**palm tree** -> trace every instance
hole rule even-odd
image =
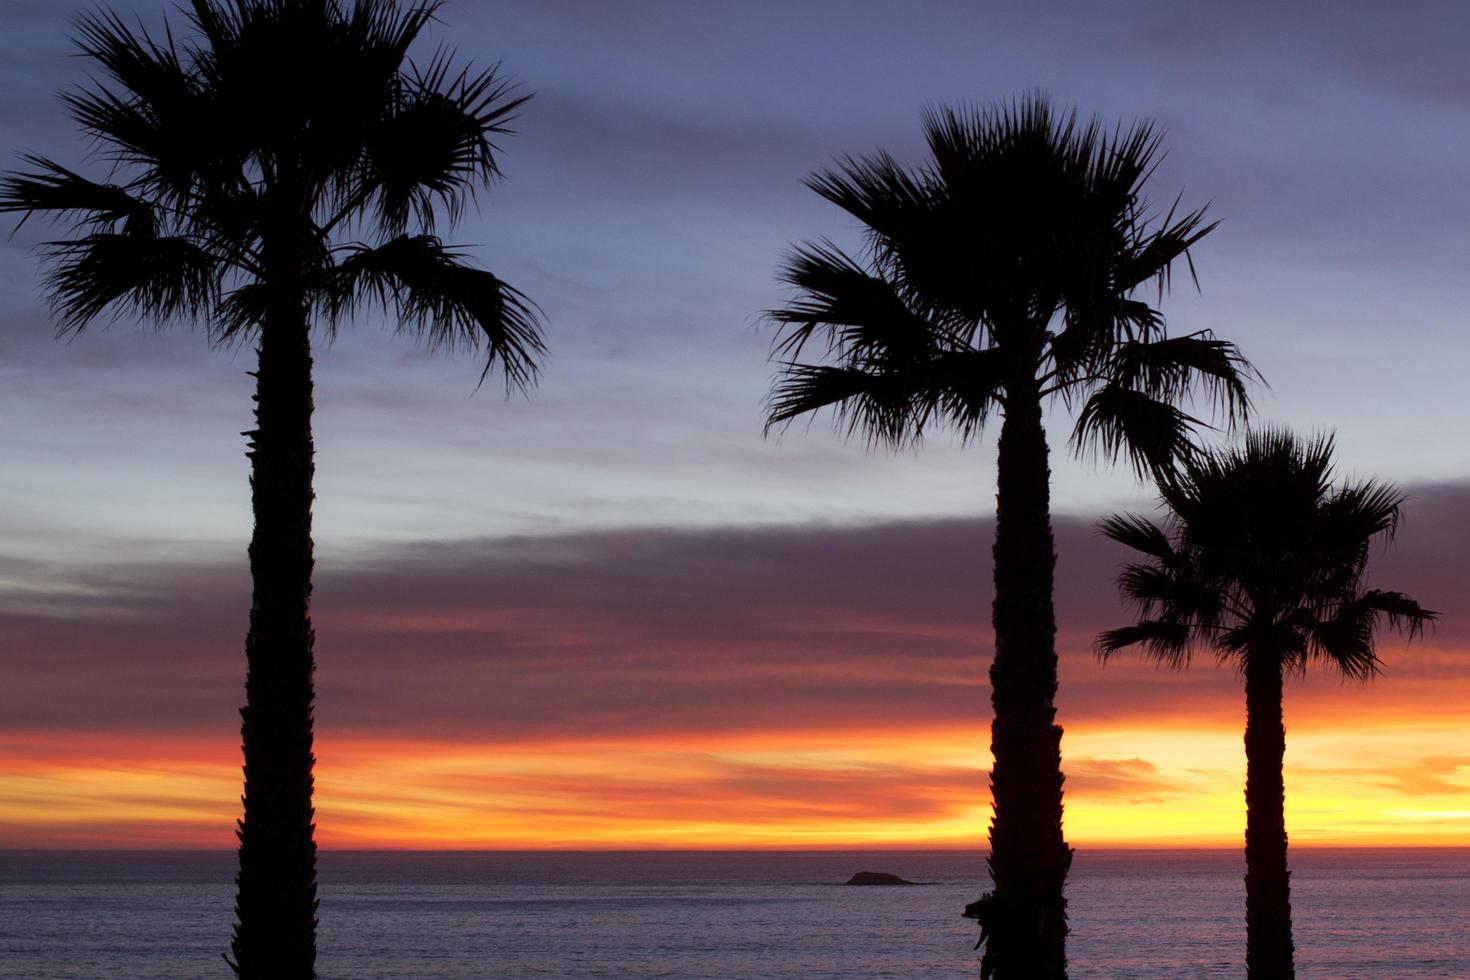
[[[1247,963],[1250,978],[1276,980],[1294,976],[1282,771],[1285,743],[1282,708],[1283,674],[1303,672],[1311,660],[1353,679],[1368,679],[1380,671],[1373,633],[1380,620],[1413,636],[1436,616],[1402,593],[1367,588],[1363,579],[1374,539],[1392,539],[1404,497],[1392,486],[1372,481],[1334,485],[1331,437],[1303,441],[1283,430],[1249,433],[1243,448],[1200,454],[1187,460],[1176,477],[1159,483],[1166,518],[1162,526],[1138,516],[1115,516],[1102,523],[1104,535],[1140,553],[1144,560],[1126,564],[1118,580],[1121,594],[1139,608],[1138,623],[1101,634],[1097,646],[1104,657],[1138,644],[1147,656],[1175,669],[1186,666],[1195,647],[1203,646],[1239,670],[1245,682]]]
[[[517,291],[440,241],[434,226],[456,219],[476,188],[498,176],[496,140],[522,102],[494,70],[472,71],[443,51],[417,63],[407,52],[437,10],[434,1],[401,6],[391,0],[192,0],[187,41],[130,28],[113,13],[83,17],[76,43],[106,79],[64,95],[73,119],[94,139],[110,177],[101,183],[38,155],[0,181],[0,210],[72,219],[69,237],[49,244],[49,291],[61,333],[80,331],[105,311],[202,327],[214,343],[257,345],[255,428],[249,436],[254,532],[249,548],[253,593],[246,647],[246,702],[242,712],[244,787],[232,966],[241,977],[292,980],[314,976],[317,901],[312,793],[313,632],[310,619],[313,476],[311,333],[316,326],[327,331],[365,305],[387,307],[401,327],[440,347],[484,348],[511,390],[532,385],[543,349],[535,307]]]
[[[930,160],[910,170],[885,153],[843,160],[807,179],[807,185],[865,225],[866,250],[856,258],[826,240],[799,246],[787,257],[782,278],[796,293],[790,305],[769,314],[782,327],[774,348],[781,367],[769,401],[768,429],[829,406],[845,432],[894,449],[917,443],[932,427],[950,425],[964,443],[977,438],[993,410],[1002,415],[998,462],[991,681],[994,815],[989,866],[995,889],[965,911],[981,921],[985,976],[1048,978],[1066,975],[1064,884],[1072,856],[1063,836],[1060,737],[1053,704],[1057,685],[1048,453],[1042,408],[1053,400],[1078,409],[1071,447],[1114,457],[1126,452],[1140,471],[1167,466],[1187,450],[1194,421],[1179,405],[1198,385],[1234,419],[1247,411],[1246,364],[1232,345],[1203,332],[1169,338],[1161,313],[1134,293],[1146,283],[1168,284],[1171,264],[1211,229],[1202,212],[1153,214],[1140,192],[1156,161],[1160,139],[1148,122],[1114,130],[1062,113],[1039,94],[988,109],[936,108],[922,116]],[[809,346],[821,346],[819,363],[799,361]]]

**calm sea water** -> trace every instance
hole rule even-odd
[[[320,975],[328,980],[623,977],[728,980],[755,978],[963,978],[976,976],[973,924],[957,914],[980,890],[982,859],[977,853],[868,851],[853,853],[326,853],[322,856]],[[208,853],[0,852],[0,976],[17,980],[194,979],[230,976],[222,959],[231,920],[233,855]],[[1470,977],[1470,850],[1297,851],[1291,856],[1300,977]],[[1074,927],[1070,948],[1073,977],[1237,977],[1243,975],[1243,866],[1238,853],[1080,851],[1069,891]],[[888,871],[930,885],[918,888],[835,888],[858,870]]]

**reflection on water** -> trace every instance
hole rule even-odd
[[[973,925],[957,914],[982,888],[983,856],[957,852],[759,853],[442,853],[324,853],[319,971],[324,980],[493,977],[856,978],[974,977]],[[33,980],[85,980],[142,976],[173,980],[230,975],[220,955],[227,945],[233,896],[231,854],[0,852],[0,977]],[[1293,897],[1300,976],[1470,977],[1470,850],[1297,850],[1293,851]],[[1243,972],[1243,867],[1238,852],[1080,852],[1069,892],[1074,929],[1070,947],[1073,977],[1238,977]],[[847,888],[836,885],[860,870],[886,871],[932,885],[915,888]]]

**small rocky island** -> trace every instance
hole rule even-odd
[[[866,871],[862,871],[853,875],[844,885],[851,886],[908,886],[918,884],[891,874]]]

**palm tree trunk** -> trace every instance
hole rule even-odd
[[[1247,720],[1245,738],[1247,762],[1246,796],[1247,814],[1246,841],[1247,967],[1250,980],[1288,980],[1294,976],[1286,828],[1284,822],[1284,790],[1283,769],[1285,738],[1282,709],[1283,685],[1279,659],[1259,655],[1246,661]]]
[[[294,303],[274,314],[261,328],[254,429],[249,433],[255,525],[249,553],[254,592],[247,643],[246,705],[241,711],[244,760],[243,818],[239,823],[239,869],[232,965],[243,980],[311,980],[314,976],[316,916],[316,847],[313,837],[313,633],[309,612],[313,558],[311,526],[313,463],[311,353],[304,304]]]
[[[1062,834],[1061,728],[1054,724],[1057,665],[1053,603],[1054,545],[1050,521],[1048,451],[1036,384],[1022,382],[1007,386],[1007,401],[999,448],[993,618],[996,649],[989,676],[994,717],[992,728],[994,818],[991,825],[989,866],[995,889],[966,911],[980,920],[986,949],[981,976],[1012,980],[1051,980],[1066,977],[1066,905],[1063,889],[1073,855]]]

